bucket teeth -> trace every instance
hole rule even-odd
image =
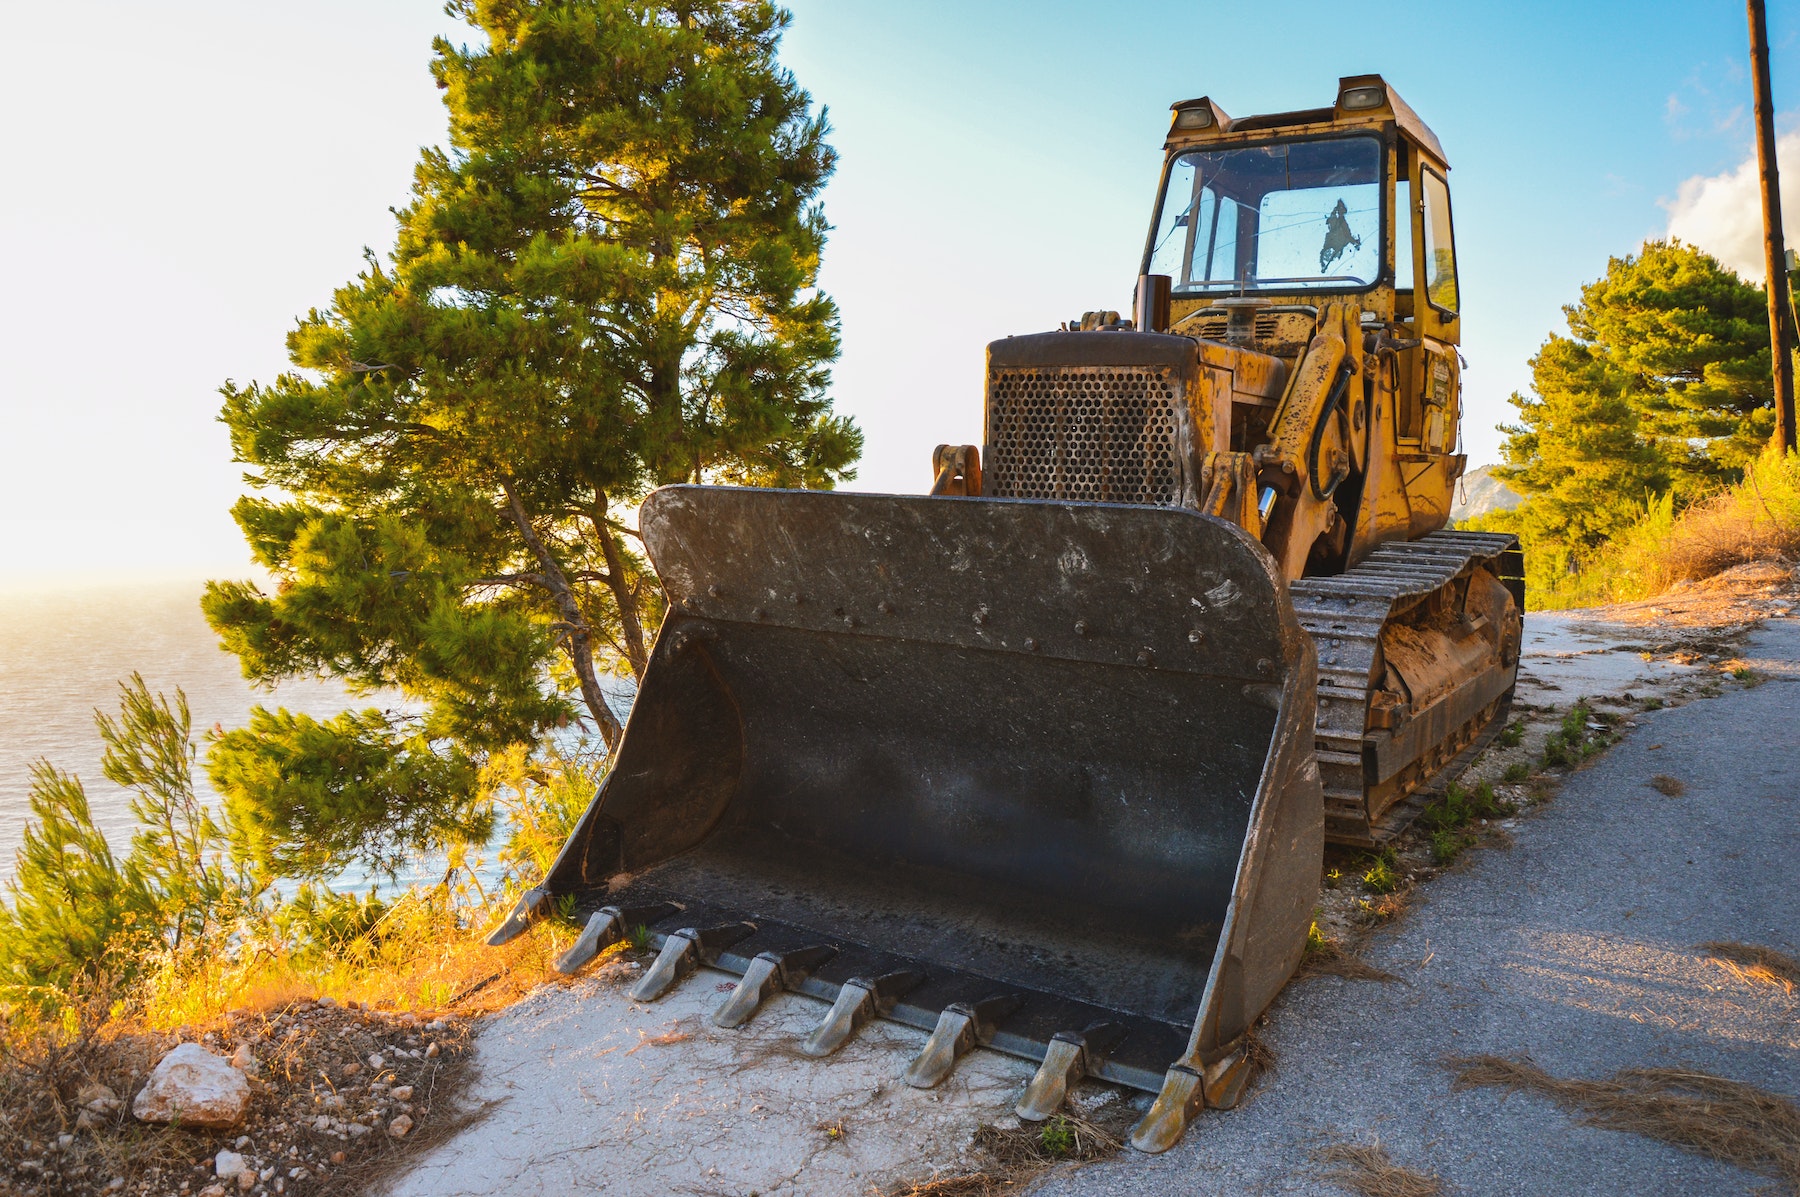
[[[740,982],[712,1016],[714,1025],[724,1028],[735,1028],[748,1021],[768,998],[778,991],[795,989],[818,967],[837,953],[833,946],[817,946],[784,953],[765,952],[753,959]]]
[[[926,980],[922,973],[904,970],[883,975],[879,978],[854,978],[844,984],[826,1017],[803,1041],[801,1049],[804,1054],[815,1057],[825,1057],[835,1052],[871,1019],[890,1012],[899,998]]]
[[[487,946],[501,946],[520,936],[549,910],[552,899],[547,887],[540,885],[525,892],[519,899],[505,921],[486,940]]]
[[[680,908],[669,902],[656,905],[626,908],[604,907],[591,916],[580,937],[556,962],[555,967],[562,974],[572,976],[607,948],[622,940],[636,927],[645,927],[678,912]]]
[[[909,1065],[903,1078],[908,1085],[917,1088],[933,1088],[946,1079],[959,1059],[971,1049],[991,1041],[996,1029],[995,1022],[1018,1005],[1019,999],[1009,995],[998,995],[973,1004],[955,1003],[941,1013],[936,1027],[925,1046]]]
[[[686,928],[668,936],[656,961],[630,992],[631,999],[639,1001],[654,1001],[663,996],[680,981],[703,964],[714,964],[723,950],[754,932],[754,925],[747,923],[733,923],[704,929]]]
[[[1124,1033],[1124,1028],[1116,1023],[1099,1022],[1091,1025],[1081,1033],[1059,1032],[1050,1041],[1043,1061],[1015,1108],[1018,1118],[1030,1121],[1045,1121],[1061,1107],[1070,1089],[1099,1065]]]
[[[1200,1072],[1179,1063],[1168,1070],[1164,1083],[1150,1110],[1132,1129],[1129,1140],[1132,1146],[1143,1153],[1159,1153],[1172,1147],[1180,1140],[1188,1125],[1204,1108],[1204,1080]]]

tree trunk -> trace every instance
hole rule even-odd
[[[641,682],[648,662],[646,637],[642,622],[639,592],[634,579],[627,576],[626,565],[617,535],[606,520],[606,501],[603,495],[597,499],[592,519],[606,565],[607,583],[618,611],[624,651],[636,679]]]
[[[535,530],[509,479],[501,481],[512,519],[536,560],[568,631],[568,654],[579,681],[584,702],[599,726],[602,738],[609,752],[615,750],[622,732],[622,727],[607,705],[595,672],[591,630],[562,569],[547,545]]]

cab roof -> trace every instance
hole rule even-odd
[[[1340,77],[1335,104],[1328,107],[1231,119],[1209,96],[1174,103],[1167,148],[1186,147],[1249,132],[1326,125],[1347,128],[1366,127],[1392,122],[1447,169],[1449,164],[1437,136],[1378,73]]]

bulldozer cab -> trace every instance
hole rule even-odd
[[[1146,247],[1143,273],[1170,277],[1172,330],[1223,299],[1254,297],[1289,306],[1309,306],[1354,295],[1362,313],[1451,345],[1459,342],[1458,293],[1447,162],[1435,135],[1378,75],[1342,78],[1334,107],[1233,120],[1207,97],[1174,105],[1156,214]]]

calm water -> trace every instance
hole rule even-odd
[[[83,780],[96,821],[118,854],[127,850],[133,826],[126,793],[105,779],[100,766],[103,745],[92,720],[95,707],[116,715],[119,682],[137,670],[152,690],[173,696],[178,687],[186,691],[197,735],[218,723],[230,729],[247,723],[250,708],[260,702],[327,718],[348,707],[393,706],[398,696],[354,697],[336,682],[309,681],[284,684],[272,693],[257,691],[241,676],[236,658],[220,650],[197,605],[203,584],[197,581],[37,594],[0,594],[0,879],[10,878],[28,814],[29,771],[32,761],[42,757]],[[195,778],[204,797],[214,798],[201,768]]]

